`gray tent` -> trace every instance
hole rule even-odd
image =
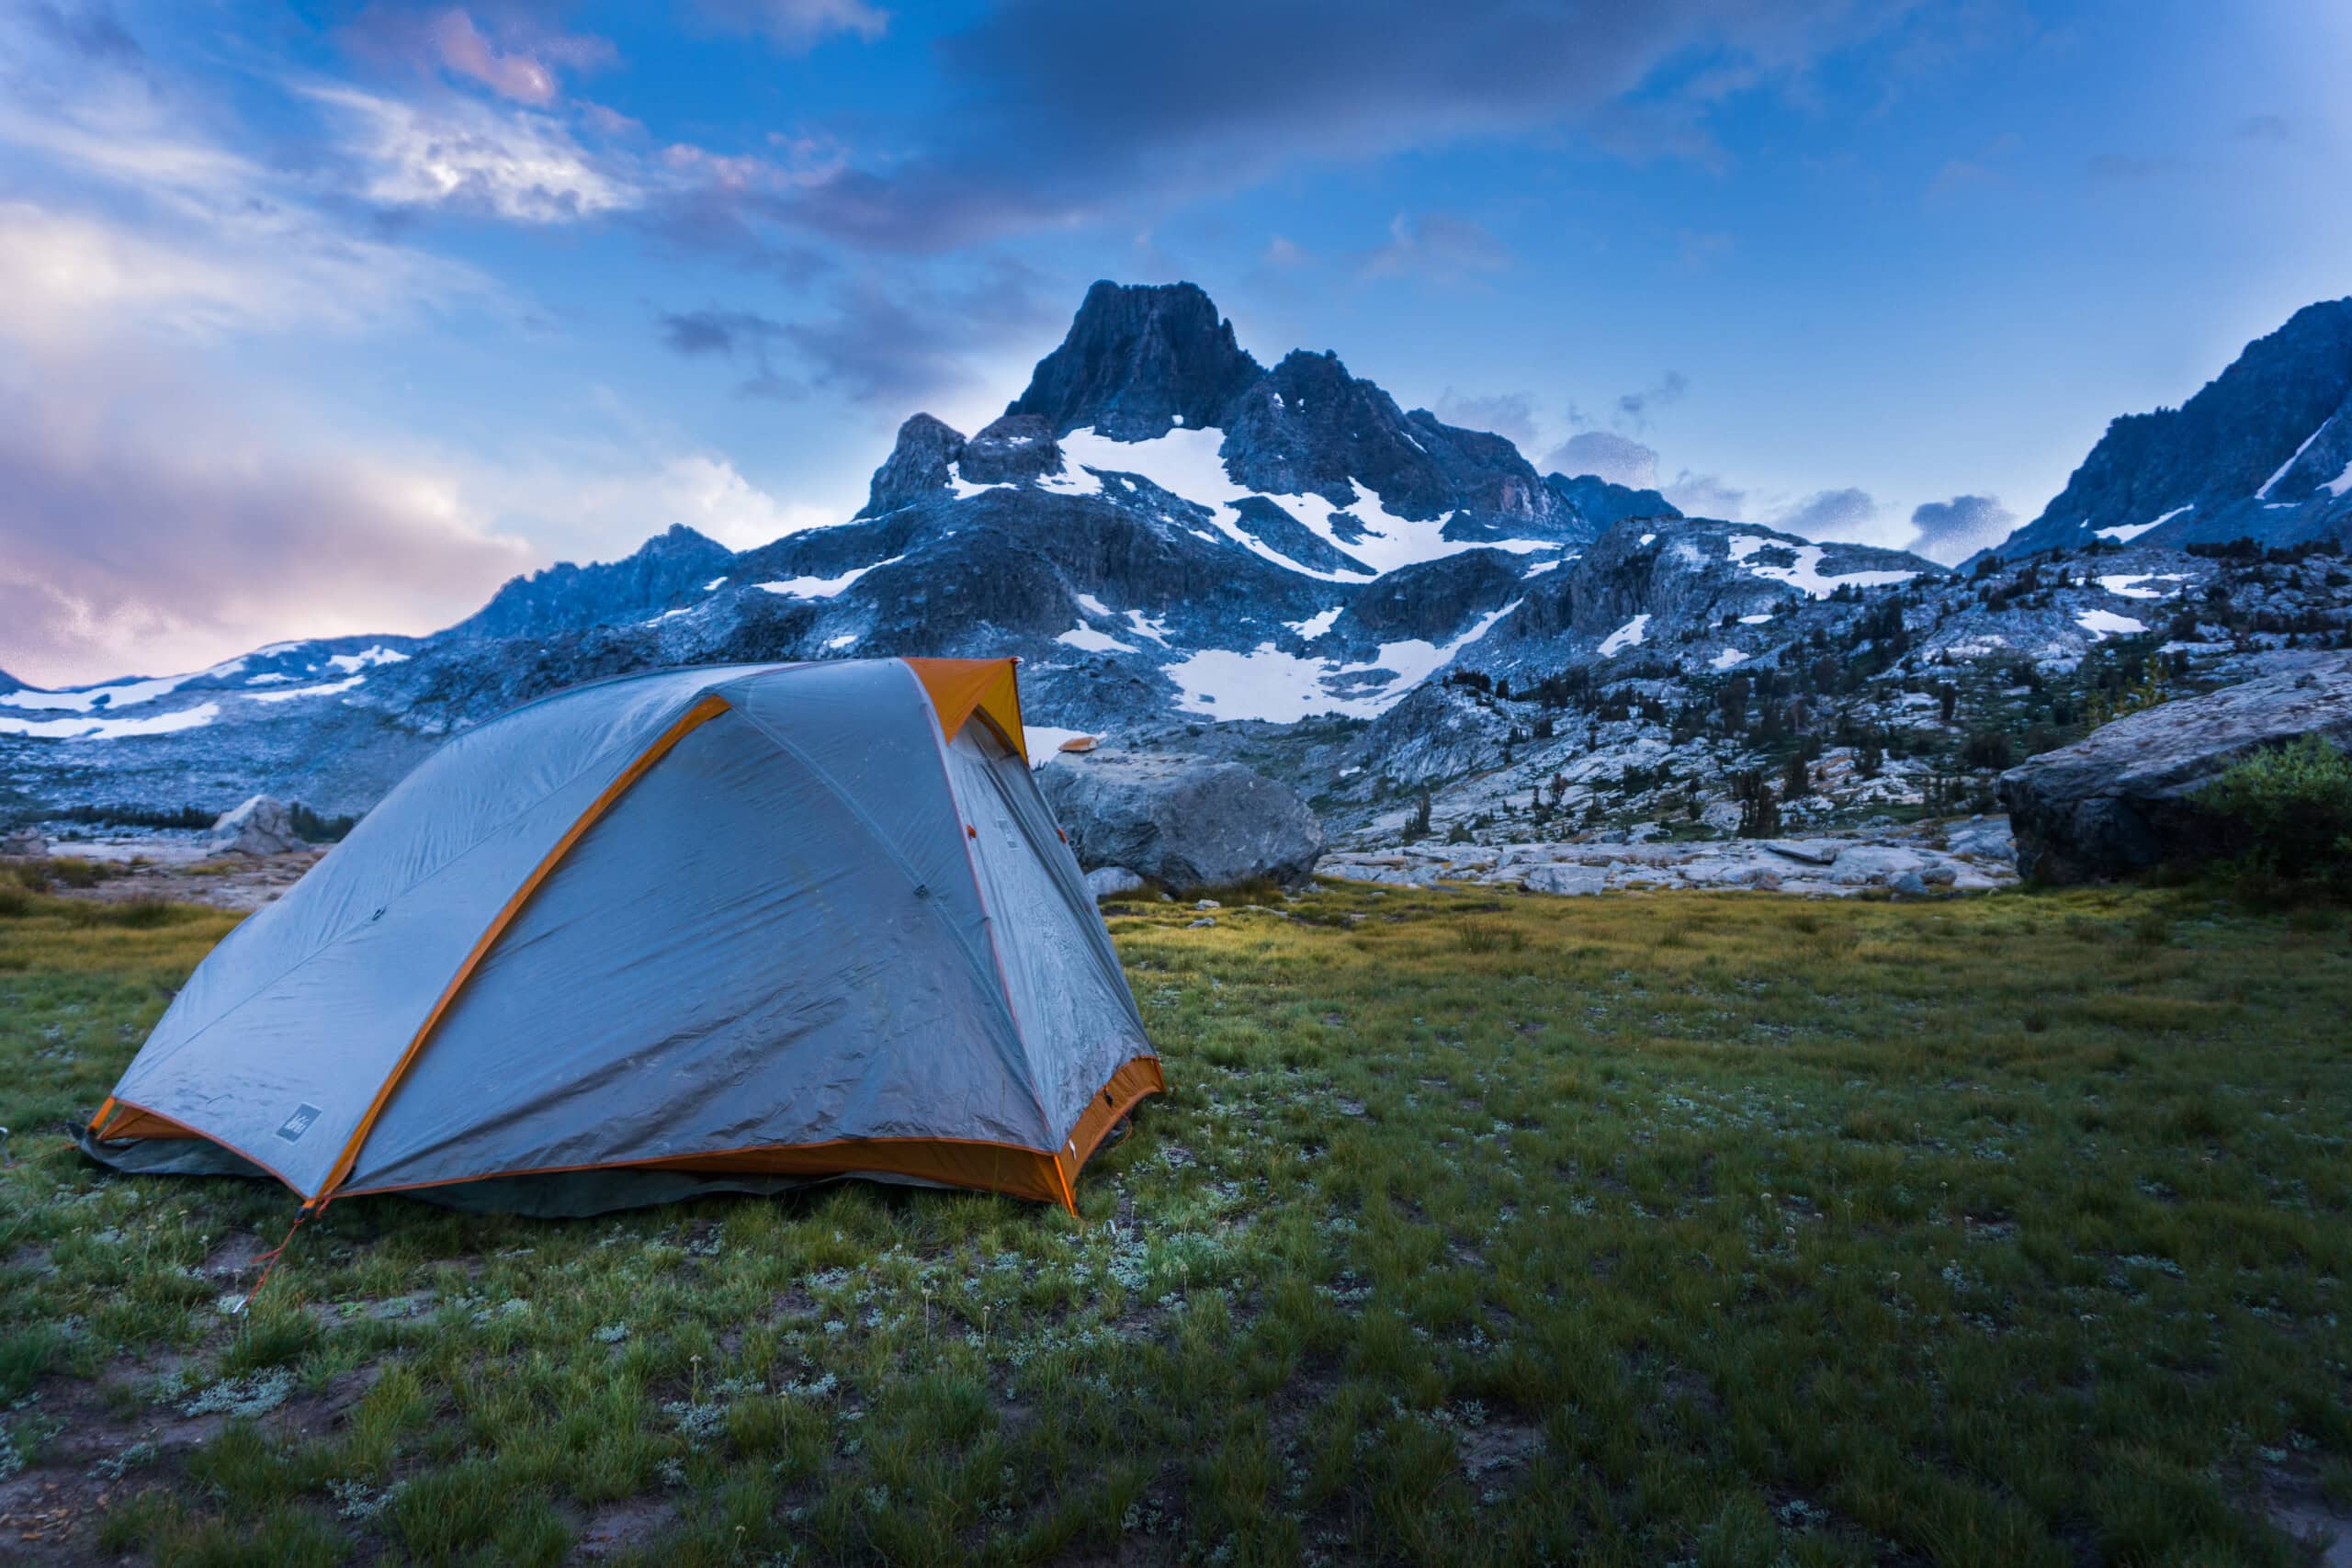
[[[716,1187],[753,1190],[846,1174],[993,1190],[1072,1207],[1079,1171],[1110,1127],[1163,1081],[1100,916],[1027,769],[1012,660],[887,660],[662,671],[576,688],[528,705],[450,741],[419,767],[285,897],[243,923],[198,967],[84,1135],[85,1149],[127,1169],[266,1171],[316,1206],[337,1195],[408,1190],[478,1206],[580,1213]]]

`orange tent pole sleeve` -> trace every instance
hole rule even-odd
[[[212,1143],[261,1168],[300,1196],[302,1190],[273,1166],[212,1134],[208,1134],[132,1102],[109,1100],[109,1104],[124,1113],[112,1128],[96,1132],[99,1140],[108,1142],[130,1138],[198,1140]]]
[[[702,698],[657,739],[595,798],[506,902],[468,953],[372,1100],[312,1201],[321,1201],[332,1195],[347,1177],[371,1130],[426,1041],[486,955],[536,891],[556,869],[580,840],[631,786],[693,730],[729,709],[727,700],[714,694]]]

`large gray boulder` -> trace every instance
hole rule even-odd
[[[1062,756],[1035,774],[1082,867],[1123,866],[1165,887],[1178,889],[1225,885],[1265,875],[1289,883],[1305,877],[1324,848],[1320,822],[1295,793],[1238,763],[1188,756],[1098,750],[1083,756]]]
[[[2352,658],[2335,657],[2304,670],[2261,679],[2151,708],[2107,725],[2074,745],[2038,756],[2002,775],[1997,788],[2015,831],[2019,873],[2052,883],[2067,884],[2135,874],[2165,863],[2203,860],[2226,849],[2218,823],[2190,798],[2238,761],[2256,750],[2316,732],[2341,750],[2352,751]]]
[[[264,857],[309,847],[294,829],[288,807],[273,797],[256,795],[218,818],[207,835],[224,852]]]

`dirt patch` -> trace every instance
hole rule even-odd
[[[262,1239],[254,1235],[239,1235],[227,1237],[210,1250],[201,1267],[207,1277],[227,1280],[232,1280],[258,1268],[262,1256],[270,1249]]]
[[[643,1548],[673,1528],[679,1515],[674,1505],[660,1498],[635,1497],[602,1506],[594,1510],[575,1538],[573,1554],[576,1560],[594,1562],[607,1560]]]
[[[2260,1502],[2267,1521],[2302,1545],[2310,1554],[2309,1561],[2324,1568],[2352,1568],[2352,1512],[2333,1503],[2313,1486],[2284,1476],[2274,1475]]]
[[[264,858],[230,854],[209,859],[126,865],[120,872],[86,887],[58,886],[52,890],[61,897],[116,904],[153,898],[248,913],[281,897],[324,853],[324,850],[304,850]],[[119,845],[58,845],[60,858],[72,857],[83,850],[115,849]],[[118,859],[117,855],[92,855],[87,858]]]
[[[73,1472],[44,1469],[22,1473],[0,1484],[0,1552],[10,1562],[42,1563],[79,1563],[93,1561],[93,1543],[85,1539],[93,1522],[110,1505],[110,1492]]]
[[[1542,1428],[1534,1425],[1491,1417],[1479,1426],[1462,1429],[1456,1444],[1464,1472],[1475,1482],[1523,1465],[1543,1445]]]

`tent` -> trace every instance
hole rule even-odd
[[[1108,1130],[1164,1081],[1102,922],[1027,767],[1013,661],[907,659],[665,670],[573,688],[520,707],[441,746],[286,895],[243,923],[198,967],[85,1133],[84,1148],[123,1169],[267,1173],[317,1207],[338,1196],[407,1191],[469,1207],[578,1214],[710,1190],[761,1190],[844,1174],[1001,1191],[1074,1208],[1078,1174]]]

